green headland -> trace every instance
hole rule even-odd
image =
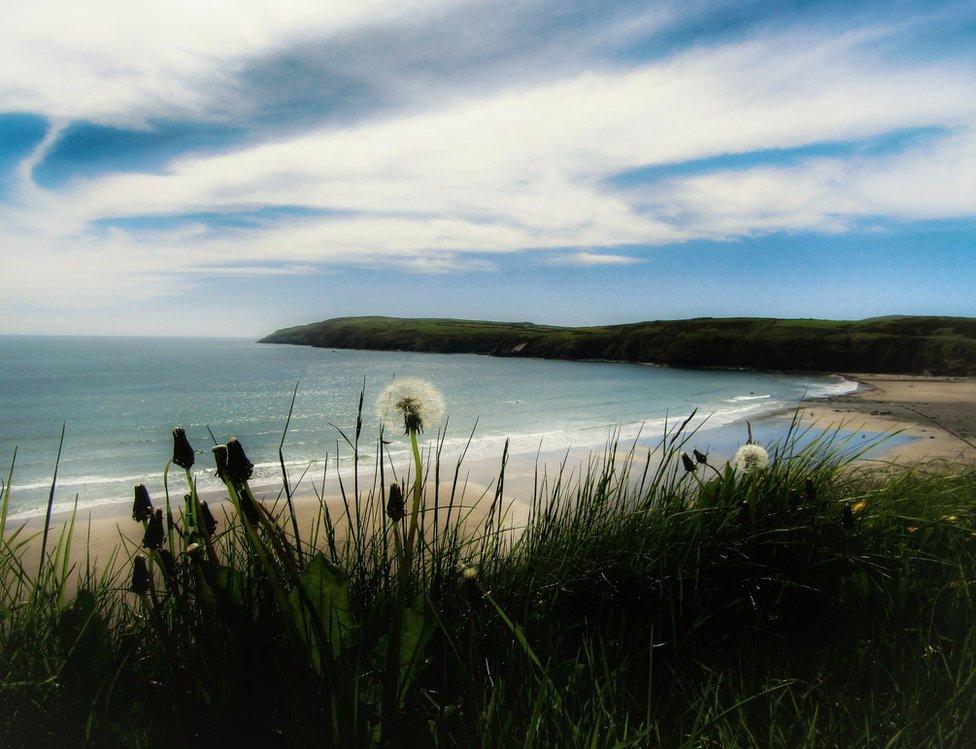
[[[859,372],[952,375],[976,375],[976,318],[925,316],[898,316],[851,321],[816,319],[742,318],[705,318],[653,321],[594,327],[560,327],[521,322],[516,323],[447,319],[404,318],[370,316],[337,318],[278,330],[260,341],[332,348],[478,354],[575,360],[606,360],[692,368],[718,368],[823,372]]]

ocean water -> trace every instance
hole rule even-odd
[[[370,462],[379,428],[374,412],[376,394],[395,376],[416,376],[430,380],[443,391],[449,422],[444,450],[458,452],[477,423],[469,454],[472,459],[498,457],[507,438],[514,454],[604,444],[613,429],[625,439],[659,434],[666,418],[682,419],[697,407],[712,427],[751,417],[812,397],[853,390],[855,384],[836,377],[671,369],[616,363],[570,362],[476,356],[354,351],[260,344],[238,339],[191,339],[0,336],[0,468],[4,476],[17,447],[11,511],[16,518],[38,513],[46,505],[62,422],[67,424],[57,483],[56,503],[60,509],[78,500],[80,507],[131,499],[132,485],[145,482],[152,492],[162,491],[162,469],[171,454],[171,427],[183,425],[193,446],[209,453],[209,428],[220,442],[236,434],[256,465],[255,481],[272,483],[279,475],[277,452],[294,386],[300,382],[285,451],[290,473],[299,472],[312,461],[334,460],[338,442],[344,456],[349,452],[335,427],[352,434],[360,389],[366,385],[363,455]],[[217,487],[208,453],[198,456],[200,488]],[[390,446],[394,458],[406,456],[402,440]]]

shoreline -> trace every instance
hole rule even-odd
[[[674,424],[683,420],[684,414],[615,423],[599,423],[583,430],[596,437],[581,438],[581,442],[561,444],[557,432],[519,433],[506,437],[502,435],[479,435],[480,440],[495,442],[494,449],[486,453],[483,445],[479,454],[466,457],[464,470],[480,483],[487,483],[496,477],[504,445],[509,442],[509,470],[518,465],[524,475],[531,474],[530,458],[538,457],[555,464],[568,453],[580,462],[604,451],[611,435],[615,435],[622,445],[630,445],[636,439],[641,447],[649,447],[657,441],[656,433],[666,422]],[[728,442],[727,434],[745,426],[746,421],[760,422],[783,412],[792,412],[796,405],[785,406],[783,401],[766,402],[742,396],[747,401],[756,401],[754,406],[745,403],[709,412],[700,411],[693,423],[705,435],[722,435],[722,442]],[[132,497],[112,494],[83,500],[78,506],[78,517],[126,517]],[[273,465],[274,477],[252,478],[252,488],[263,495],[274,496],[282,489],[276,462],[258,464],[265,467]],[[12,508],[8,522],[34,524],[45,517],[44,506],[39,506],[26,510]],[[832,383],[818,383],[815,387],[843,388],[859,386],[851,377],[835,373],[816,375]],[[321,468],[321,459],[303,460],[288,459],[287,463],[291,480],[307,471],[311,462]],[[51,519],[52,523],[64,521],[73,513],[73,502],[59,499],[54,505]],[[224,493],[219,484],[201,478],[200,497],[210,500]],[[351,479],[351,464],[347,455],[341,467],[337,467],[330,455],[329,474],[333,477],[338,470],[345,479]],[[584,363],[657,367],[652,364],[592,360]],[[128,486],[144,482],[154,491],[146,477],[135,476]],[[182,490],[172,489],[173,503],[181,501]],[[453,437],[459,452],[465,441],[463,435]],[[447,451],[446,462],[453,465],[454,454]],[[181,480],[178,470],[171,478],[178,486]],[[368,473],[373,464],[361,463],[361,468]],[[70,494],[59,480],[58,492]],[[526,437],[535,439],[530,445],[525,441]],[[550,440],[557,434],[556,447]]]
[[[941,462],[950,464],[976,461],[976,449],[963,441],[976,442],[976,378],[905,376],[835,373],[840,380],[858,383],[854,392],[816,397],[798,404],[800,424],[824,430],[835,427],[870,433],[897,433],[910,439],[880,450],[875,457],[862,459],[870,462],[903,465]],[[565,460],[566,476],[575,481],[595,454],[604,454],[596,445],[511,455],[506,468],[504,502],[516,523],[526,517],[536,477],[536,459],[540,468],[539,475]],[[143,529],[129,519],[130,501],[120,500],[78,508],[76,519],[75,554],[85,545],[95,558],[107,559],[114,549],[138,549]],[[459,501],[470,507],[478,498],[493,494],[500,458],[482,457],[465,461],[458,480]],[[742,427],[744,422],[783,424],[797,413],[797,405],[743,418],[701,432],[703,442]],[[294,488],[293,499],[300,525],[307,525],[316,514],[320,503],[310,485],[303,483]],[[345,513],[337,477],[333,474],[322,489],[331,512],[338,518]],[[208,500],[222,524],[231,507],[225,492],[216,489],[199,492],[201,499]],[[255,485],[254,490],[269,507],[279,510],[286,504],[278,484]],[[43,515],[8,519],[8,529],[23,527],[26,536],[43,530]],[[72,510],[56,510],[51,517],[52,544],[72,515]],[[182,488],[171,492],[174,513],[182,502]],[[362,492],[372,485],[372,473],[363,473]],[[654,451],[653,445],[640,441],[635,449]],[[166,506],[162,495],[154,498],[156,506]],[[441,492],[450,490],[442,475]],[[453,460],[447,459],[448,474],[453,472]]]
[[[881,433],[896,433],[909,438],[912,442],[886,448],[878,459],[902,465],[936,462],[960,463],[976,461],[976,448],[966,442],[976,444],[976,378],[970,377],[844,373],[838,376],[857,382],[859,387],[854,392],[811,399],[800,404],[799,417],[803,425],[821,428],[841,426],[858,431]],[[794,413],[793,409],[785,409],[766,418],[783,418]]]

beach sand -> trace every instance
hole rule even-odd
[[[976,450],[968,443],[976,443],[976,378],[951,378],[887,375],[853,374],[844,376],[859,382],[858,391],[847,395],[829,397],[806,402],[800,411],[804,423],[824,427],[842,424],[849,429],[871,432],[899,431],[905,436],[913,438],[911,442],[894,447],[884,453],[883,458],[898,464],[935,461],[970,462],[976,460]]]
[[[856,393],[807,401],[801,408],[802,423],[824,428],[841,425],[850,430],[879,433],[899,431],[913,440],[898,444],[874,459],[899,464],[939,461],[976,462],[976,450],[965,441],[976,442],[976,378],[941,378],[859,374],[845,376],[860,383]],[[129,504],[102,505],[77,516],[71,559],[81,564],[87,557],[97,568],[107,565],[114,552],[123,561],[139,550],[143,527],[131,520]],[[498,462],[484,461],[467,465],[458,488],[459,505],[465,508],[466,523],[472,530],[481,527],[495,490],[491,482],[499,470]],[[506,471],[504,492],[505,524],[515,529],[527,521],[535,479],[535,455],[513,456]],[[320,502],[308,486],[299,486],[294,494],[294,504],[301,534],[306,538],[319,514]],[[36,564],[43,518],[8,524],[8,532],[23,525],[21,538],[32,537],[25,560],[29,568]],[[346,509],[336,484],[325,488],[328,508],[337,525],[339,541],[348,526]],[[280,513],[279,522],[290,530],[290,521],[276,487],[265,487],[256,491],[268,507]],[[233,509],[221,492],[205,496],[220,521],[220,529],[226,528]],[[52,518],[50,549],[64,530],[70,515],[62,513]],[[574,451],[566,474],[578,477],[588,451]],[[557,465],[565,454],[542,455],[543,466]],[[450,484],[442,481],[439,494],[444,497],[450,494]],[[793,411],[767,417],[785,419],[792,418]]]
[[[99,571],[110,564],[127,574],[129,558],[136,553],[146,553],[141,544],[144,531],[142,524],[132,520],[129,505],[119,503],[98,506],[90,512],[78,514],[74,526],[70,559],[80,572],[86,561]],[[494,487],[469,481],[458,484],[452,523],[459,522],[472,536],[483,526],[494,496]],[[317,524],[321,529],[321,503],[314,490],[299,487],[292,497],[300,534],[305,541],[310,538]],[[33,517],[27,520],[8,524],[8,534],[20,528],[19,539],[27,541],[23,562],[29,571],[38,565],[44,517]],[[349,510],[340,492],[328,492],[325,502],[335,526],[336,543],[340,545],[346,540],[350,526],[349,518],[356,515],[354,500],[348,496]],[[514,529],[524,526],[529,516],[529,504],[506,491],[501,510],[502,527]],[[286,502],[276,489],[255,489],[258,497],[276,518],[278,525],[291,534],[292,526]],[[211,492],[200,496],[209,503],[218,522],[217,534],[223,532],[234,521],[235,509],[224,493]],[[59,538],[66,533],[71,520],[71,513],[59,513],[52,518],[47,547],[49,551],[57,546]],[[439,526],[444,527],[446,520],[446,504],[452,490],[449,481],[439,484]],[[425,491],[428,498],[427,523],[432,522],[434,486],[428,484]],[[166,507],[162,500],[156,500],[156,507]],[[320,529],[319,537],[324,544],[325,532]]]

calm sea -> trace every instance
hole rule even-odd
[[[366,377],[365,454],[370,455],[378,430],[373,414],[375,394],[394,376],[418,376],[432,381],[443,391],[450,420],[446,448],[460,447],[477,422],[471,458],[498,456],[507,437],[514,453],[603,444],[614,426],[626,437],[659,433],[665,417],[682,418],[695,408],[710,415],[709,425],[727,424],[813,396],[853,389],[853,383],[830,377],[668,369],[637,365],[496,358],[477,356],[354,351],[258,344],[238,339],[191,339],[0,336],[0,465],[4,475],[18,447],[11,512],[21,516],[35,513],[46,504],[62,421],[68,423],[57,483],[56,503],[63,506],[78,499],[81,506],[131,498],[132,485],[143,482],[159,492],[162,467],[171,454],[171,427],[181,424],[196,448],[205,450],[211,443],[207,428],[221,441],[236,434],[256,465],[257,480],[273,481],[278,475],[277,450],[294,385],[300,383],[285,452],[292,471],[335,453],[339,429],[353,431],[359,392]],[[204,470],[199,477],[204,488],[215,479]],[[198,457],[200,468],[210,468],[209,455]]]

